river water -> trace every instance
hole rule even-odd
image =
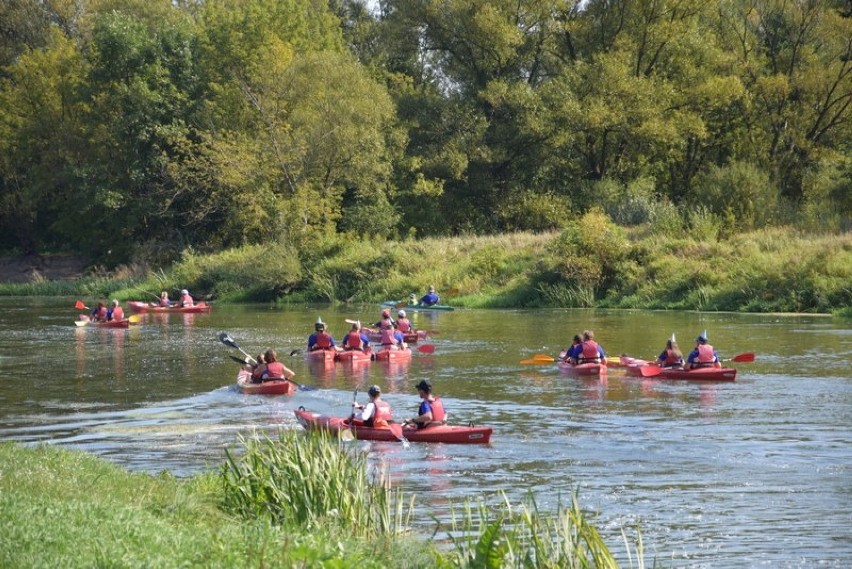
[[[672,567],[848,567],[852,556],[852,431],[852,331],[848,322],[821,316],[578,310],[474,310],[410,315],[418,328],[436,330],[433,355],[416,353],[409,364],[371,364],[354,368],[313,368],[300,355],[282,358],[302,383],[320,388],[286,397],[244,396],[233,388],[237,366],[228,356],[240,353],[219,343],[218,332],[225,331],[253,355],[271,345],[282,355],[302,347],[320,315],[338,340],[348,328],[345,319],[378,320],[379,306],[216,306],[212,314],[147,316],[143,324],[125,331],[74,327],[74,299],[0,298],[0,441],[56,444],[93,453],[133,470],[156,473],[166,469],[181,477],[222,465],[225,449],[236,446],[239,435],[299,428],[292,413],[298,406],[338,416],[349,412],[355,386],[361,385],[360,403],[369,384],[379,384],[399,418],[411,416],[419,403],[414,385],[428,378],[444,400],[452,423],[488,424],[495,429],[491,445],[443,445],[352,442],[370,453],[406,491],[416,493],[425,532],[435,528],[430,514],[446,520],[451,505],[482,496],[492,500],[503,490],[515,504],[532,491],[541,510],[551,511],[578,489],[580,501],[619,558],[626,560],[620,532],[641,529],[648,563],[655,557]],[[707,384],[627,378],[613,370],[605,381],[564,376],[552,365],[520,365],[534,353],[557,354],[584,328],[591,328],[608,354],[653,358],[673,332],[685,350],[703,329],[724,359],[746,351],[758,354],[755,363],[738,364],[737,382]]]

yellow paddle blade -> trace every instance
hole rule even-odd
[[[86,326],[89,322],[90,321],[84,320],[76,320],[74,322],[77,327],[81,327]]]
[[[143,318],[141,315],[132,315],[128,317],[129,322],[132,324],[136,324],[141,322]]]
[[[556,360],[551,356],[544,354],[535,354],[532,358],[520,361],[520,364],[527,365],[541,365],[555,362]]]

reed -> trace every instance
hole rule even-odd
[[[462,568],[506,569],[535,567],[539,569],[578,569],[582,568],[615,569],[619,567],[618,562],[595,527],[590,523],[580,507],[576,495],[572,495],[571,506],[565,507],[560,504],[555,515],[542,515],[531,494],[517,508],[511,504],[505,494],[501,493],[501,502],[489,507],[483,499],[475,503],[467,501],[461,506],[461,511],[454,509],[446,532],[453,547],[441,560],[446,566]],[[630,568],[644,569],[646,563],[640,534],[632,545],[622,531]]]
[[[354,535],[365,537],[399,534],[407,530],[413,506],[413,495],[407,503],[402,493],[389,486],[384,472],[369,471],[365,453],[352,452],[342,445],[340,439],[324,432],[300,433],[281,431],[276,441],[266,436],[241,440],[244,451],[240,457],[229,451],[221,475],[224,493],[224,505],[227,510],[243,517],[268,519],[275,524],[321,527],[329,524],[345,527]]]

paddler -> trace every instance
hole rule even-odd
[[[381,388],[377,385],[372,385],[368,391],[370,402],[366,405],[357,405],[353,400],[352,407],[362,411],[360,419],[364,421],[365,426],[373,428],[387,428],[390,421],[392,421],[392,410],[390,405],[381,398]]]
[[[189,293],[187,289],[181,289],[181,295],[178,301],[178,306],[183,307],[194,307],[194,301],[192,297]]]
[[[400,309],[397,315],[396,326],[398,330],[404,334],[412,333],[414,331],[412,325],[410,321],[407,317],[406,311],[404,309]]]
[[[689,355],[687,359],[687,367],[690,369],[705,367],[713,367],[720,368],[721,364],[718,355],[713,346],[709,344],[706,330],[696,338],[696,344],[695,348]]]
[[[308,351],[325,350],[336,350],[336,345],[334,339],[327,331],[326,325],[319,316],[315,324],[315,332],[308,337]]]
[[[427,294],[420,298],[419,304],[426,306],[432,306],[438,304],[440,298],[438,294],[436,293],[434,285],[429,285]]]
[[[606,356],[603,349],[594,339],[594,332],[591,330],[584,330],[583,335],[583,340],[576,358],[572,361],[576,365],[586,363],[594,363],[606,365]]]
[[[277,360],[277,354],[274,349],[269,348],[264,354],[263,358],[265,363],[259,365],[257,369],[261,382],[283,379],[290,379],[296,374]]]
[[[682,352],[681,352],[675,339],[675,335],[673,333],[672,336],[667,340],[665,348],[658,357],[656,361],[657,365],[664,368],[682,368],[684,363]]]
[[[432,394],[432,386],[430,382],[426,380],[421,380],[416,387],[421,400],[417,416],[405,421],[405,423],[413,423],[419,428],[437,425],[441,425],[446,423],[446,413],[442,402],[440,398]]]
[[[118,300],[114,299],[111,304],[111,307],[107,311],[107,321],[120,321],[124,319],[124,312]]]
[[[369,351],[369,337],[363,330],[360,321],[358,321],[353,323],[350,331],[344,338],[343,343],[343,351],[349,351],[358,350],[366,352]]]

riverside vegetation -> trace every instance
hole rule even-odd
[[[657,223],[628,228],[616,225],[608,215],[598,209],[566,223],[561,232],[536,233],[524,232],[492,236],[470,236],[394,241],[334,235],[317,240],[311,247],[297,248],[289,244],[249,245],[207,255],[188,250],[169,270],[146,271],[141,267],[129,267],[71,282],[50,281],[0,285],[0,295],[85,295],[104,298],[136,299],[165,290],[191,289],[194,294],[232,302],[371,302],[404,298],[435,283],[444,302],[457,306],[485,308],[518,307],[586,307],[759,312],[808,312],[852,316],[852,233],[814,235],[789,227],[775,227],[730,235],[712,216],[693,215],[688,229],[664,215]]]
[[[491,505],[466,503],[447,524],[438,524],[434,530],[452,536],[445,543],[424,541],[411,533],[408,524],[416,496],[408,498],[388,485],[382,471],[370,473],[365,454],[327,434],[281,431],[275,439],[262,436],[243,439],[241,448],[229,451],[222,469],[179,480],[165,472],[157,476],[127,472],[106,461],[84,453],[45,446],[26,448],[10,443],[0,444],[0,564],[4,567],[53,567],[60,558],[64,567],[120,566],[125,567],[154,566],[372,568],[522,568],[619,567],[615,557],[575,500],[552,515],[539,514],[533,501],[514,507],[504,498]],[[624,536],[630,567],[645,567],[640,536],[630,544]]]

